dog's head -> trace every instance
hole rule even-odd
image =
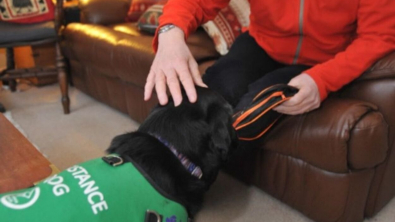
[[[225,101],[223,97],[211,90],[206,88],[197,87],[198,100],[194,103],[190,103],[184,92],[183,95],[183,101],[180,106],[175,107],[171,98],[167,105],[156,107],[144,123],[140,126],[139,131],[158,135],[168,141],[180,152],[185,155],[202,168],[204,179],[211,182],[215,179],[218,169],[223,162],[227,160],[229,156],[237,146],[237,137],[234,129],[232,126],[232,109],[229,103]]]
[[[121,135],[114,138],[108,151],[110,153],[117,153],[123,156],[128,156],[142,168],[153,180],[160,187],[169,194],[181,200],[191,215],[197,212],[202,202],[203,194],[214,181],[223,162],[227,160],[237,146],[237,136],[232,124],[232,108],[220,95],[209,89],[197,87],[198,99],[196,103],[190,103],[184,92],[182,104],[176,107],[171,99],[167,105],[155,107],[148,117],[140,126],[137,132]],[[200,179],[190,173],[170,150],[168,144],[169,144],[195,164],[200,167],[203,174]]]

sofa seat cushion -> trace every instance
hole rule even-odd
[[[212,40],[205,31],[200,27],[196,32],[190,35],[186,41],[193,56],[198,62],[205,61],[209,59],[217,58],[221,55],[216,51],[215,46]],[[108,26],[116,31],[125,33],[134,36],[144,36],[149,37],[153,36],[148,33],[143,32],[139,30],[136,23],[123,23],[121,24],[117,24]]]
[[[287,116],[280,121],[265,137],[261,142],[261,148],[302,160],[312,165],[324,170],[337,173],[346,173],[352,170],[360,170],[373,167],[384,161],[387,155],[388,145],[388,126],[381,113],[377,111],[377,107],[369,103],[351,99],[330,98],[325,101],[319,109],[307,114],[292,116]]]

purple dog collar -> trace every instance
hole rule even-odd
[[[199,179],[201,179],[203,175],[201,168],[188,159],[189,158],[184,155],[176,150],[176,148],[171,144],[170,143],[159,136],[155,134],[151,133],[149,133],[149,134],[157,139],[169,149],[179,160],[186,170],[188,170],[191,174]]]

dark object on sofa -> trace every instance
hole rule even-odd
[[[271,128],[282,115],[272,109],[284,102],[288,100],[293,96],[299,91],[297,88],[290,86],[286,84],[276,84],[262,90],[255,96],[250,104],[245,108],[237,112],[232,116],[233,120],[233,126],[237,133],[239,141],[252,141],[260,139]]]
[[[319,109],[307,114],[282,118],[258,144],[251,146],[229,165],[227,171],[244,181],[260,188],[317,221],[329,222],[336,221],[362,221],[364,217],[371,217],[381,210],[395,195],[395,101],[395,53],[391,53],[379,61],[364,74],[341,91],[330,96]],[[152,107],[157,103],[156,98],[146,103],[143,99],[143,91],[146,77],[154,57],[154,53],[151,46],[152,37],[139,32],[134,24],[123,23],[129,6],[129,0],[91,0],[80,2],[81,23],[69,25],[64,31],[63,49],[70,62],[73,81],[76,87],[97,99],[129,115],[135,120],[142,122]],[[210,38],[201,29],[187,40],[193,55],[198,62],[201,73],[219,57]]]
[[[60,37],[58,35],[58,31],[61,27],[62,17],[62,9],[63,1],[57,1],[55,16],[55,21],[51,21],[29,24],[18,24],[0,21],[0,48],[6,48],[7,64],[6,70],[2,71],[0,74],[0,81],[7,81],[11,91],[16,91],[16,79],[20,78],[39,77],[44,76],[57,75],[58,77],[62,95],[61,99],[64,113],[68,115],[69,111],[68,82],[65,70],[64,58],[61,52],[59,44]],[[55,43],[56,47],[56,67],[37,67],[29,69],[15,69],[14,56],[13,47],[24,46],[31,46],[40,45],[46,43]],[[27,7],[30,1],[20,1],[16,7]]]
[[[64,24],[67,24],[80,21],[80,11],[78,6],[78,2],[71,0],[64,2],[63,10],[64,18]]]

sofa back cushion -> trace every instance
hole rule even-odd
[[[107,25],[125,22],[125,17],[127,13],[130,6],[130,0],[86,0],[84,1],[79,1],[80,15],[82,24],[83,23],[98,24]]]
[[[198,30],[190,35],[186,41],[191,53],[195,59],[199,64],[202,62],[211,60],[216,59],[220,56],[215,49],[213,42],[207,34],[203,29],[199,28]],[[136,23],[124,23],[120,24],[112,25],[106,27],[113,29],[115,32],[125,33],[131,36],[134,42],[142,48],[149,49],[149,51],[153,53],[152,48],[152,42],[153,36],[145,32],[139,31]],[[150,41],[143,41],[140,39],[145,39],[150,37]],[[138,37],[140,38],[133,38]]]

